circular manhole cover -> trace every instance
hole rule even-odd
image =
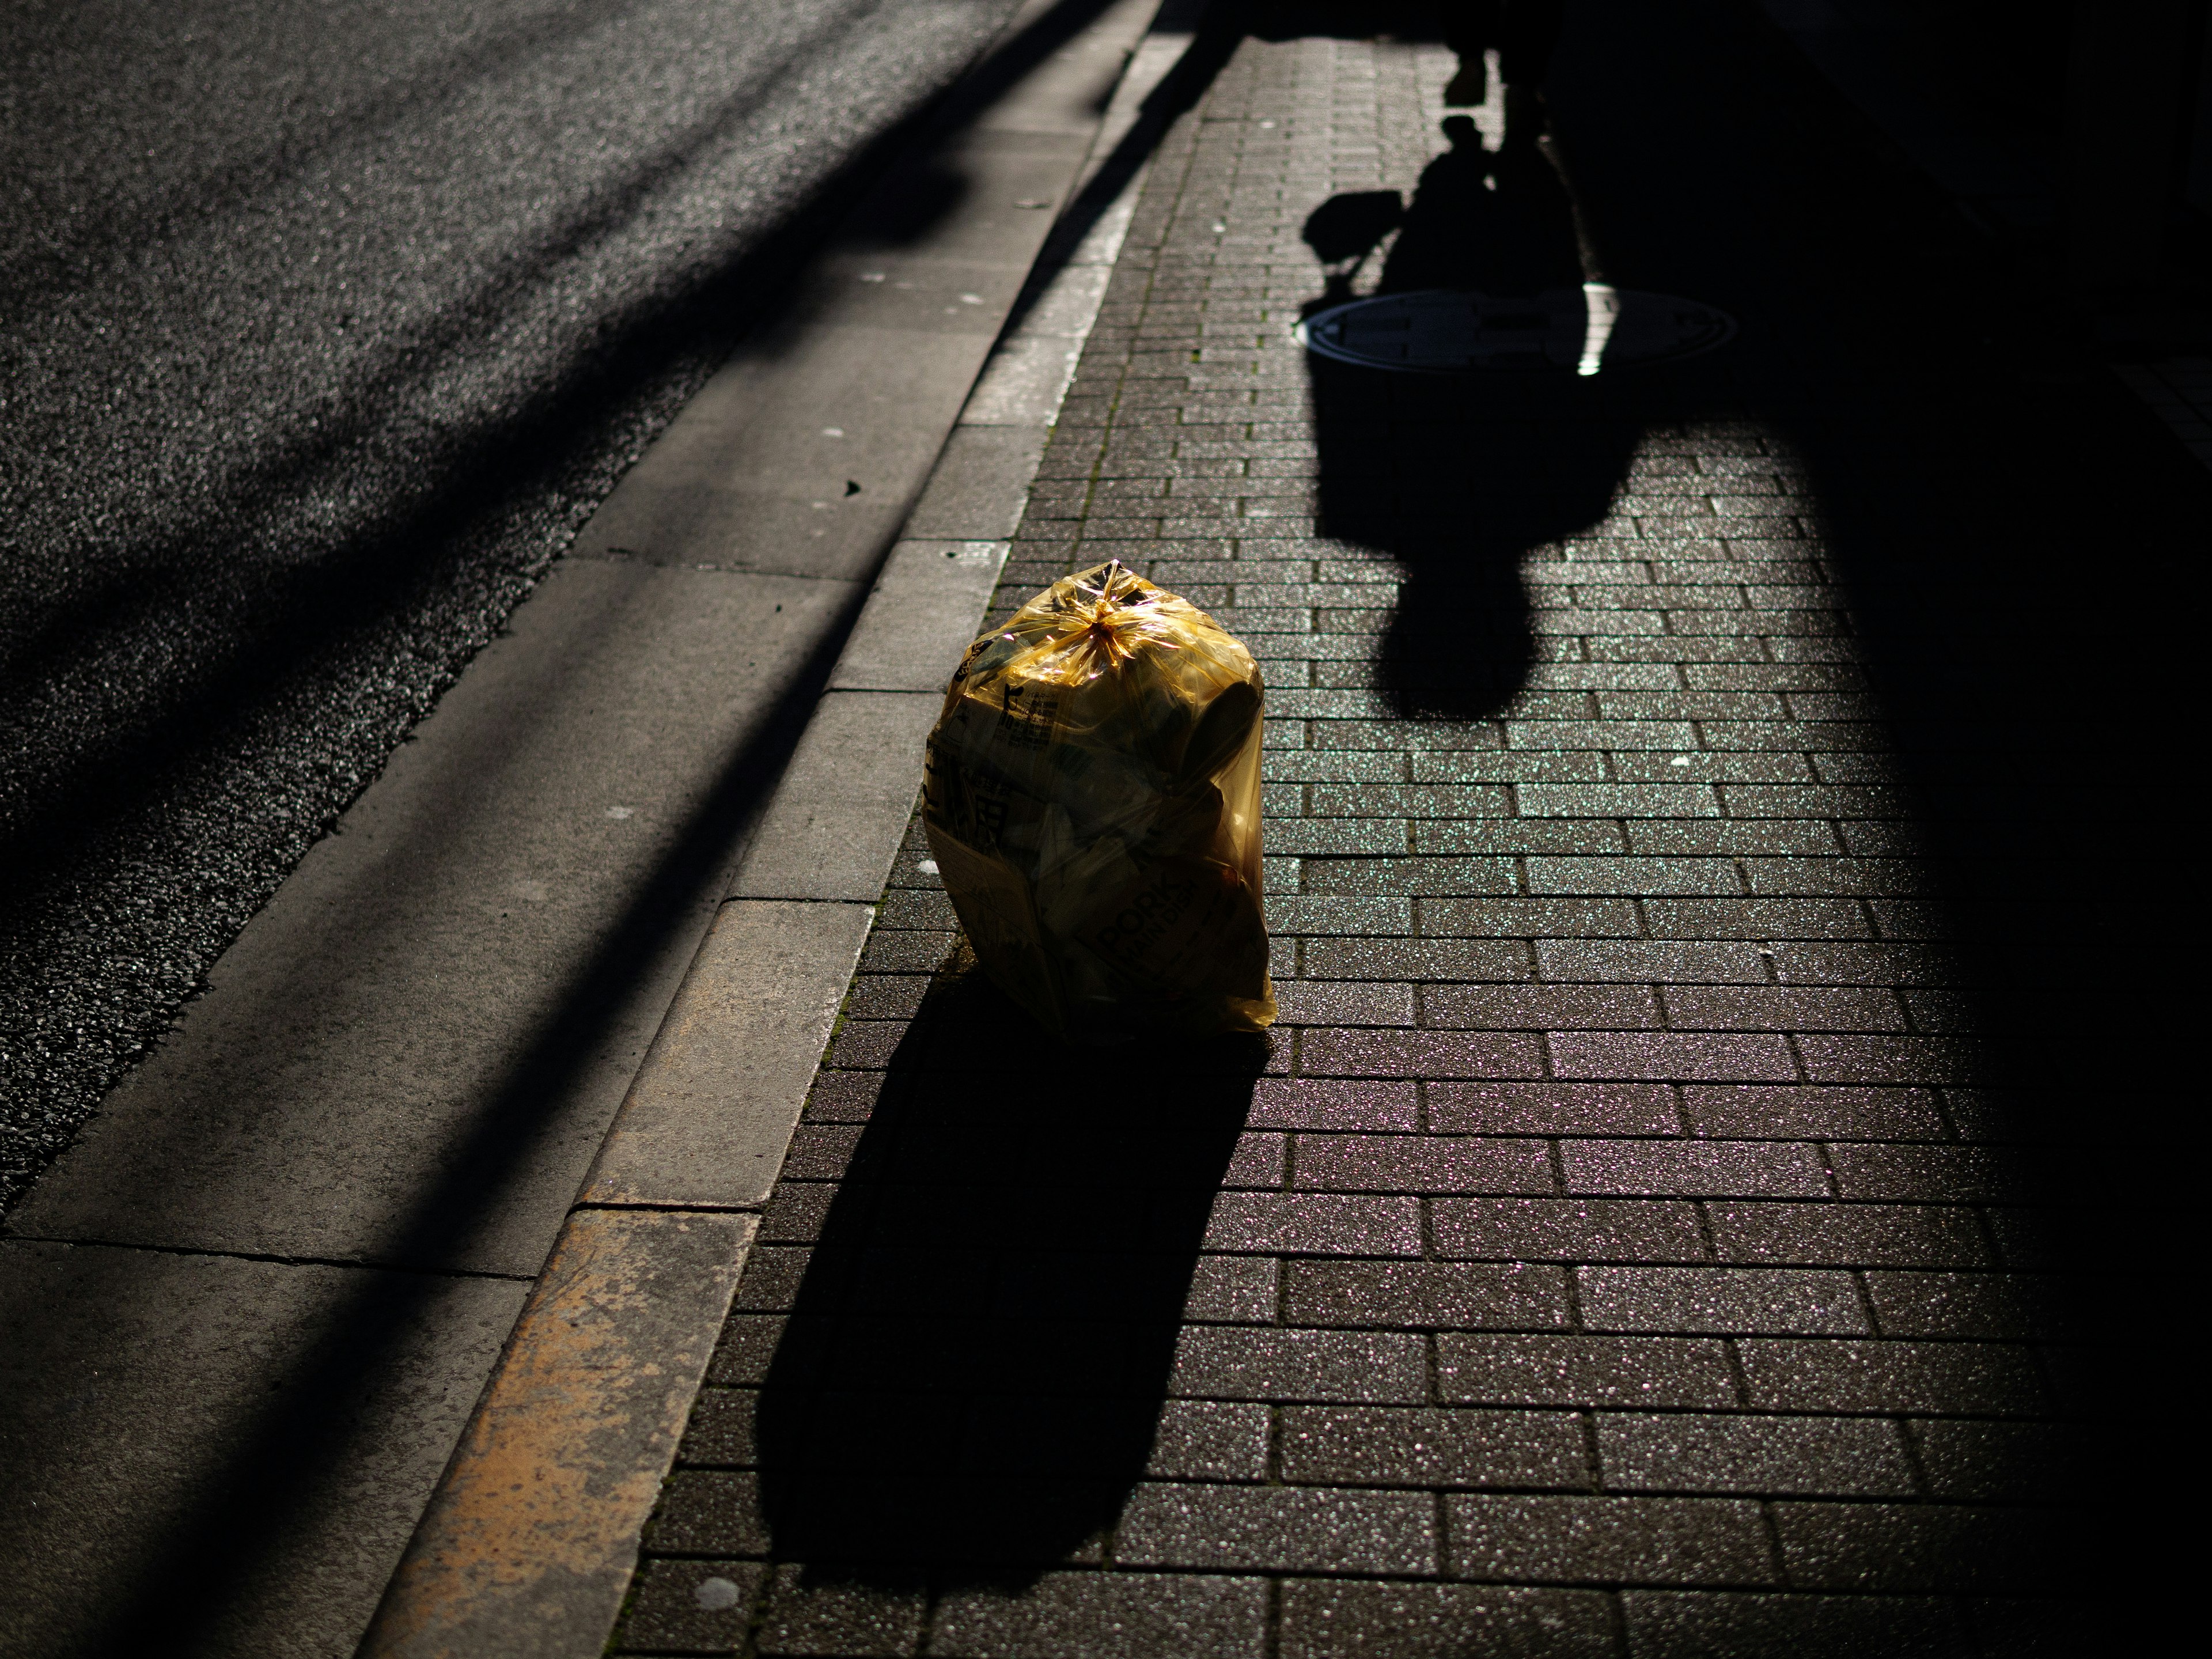
[[[1736,325],[1726,313],[1696,301],[1587,283],[1578,289],[1552,289],[1527,299],[1498,298],[1471,291],[1429,290],[1353,301],[1316,314],[1298,325],[1295,332],[1306,349],[1333,360],[1364,367],[1427,373],[1561,368],[1588,377],[1606,369],[1670,362],[1711,350],[1733,337]]]

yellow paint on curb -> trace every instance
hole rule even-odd
[[[708,1212],[587,1210],[573,1213],[360,1649],[363,1659],[480,1659],[506,1654],[596,1659],[635,1568],[639,1536],[655,1504],[727,1310],[757,1221],[751,1216]]]

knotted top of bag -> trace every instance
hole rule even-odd
[[[1152,651],[1194,654],[1200,660],[1176,665],[1177,679],[1195,669],[1201,678],[1224,683],[1252,678],[1255,665],[1244,646],[1190,603],[1157,586],[1114,560],[1058,581],[1024,606],[1002,629],[975,642],[961,672],[965,679],[988,675],[1031,684],[1083,688]]]
[[[1111,561],[1054,582],[1000,628],[975,640],[951,683],[940,734],[999,772],[1024,773],[1036,764],[1060,769],[1083,764],[1078,751],[1109,755],[1153,772],[1157,787],[1175,787],[1224,760],[1259,717],[1263,693],[1261,674],[1248,648],[1196,606]]]

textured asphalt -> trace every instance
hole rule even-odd
[[[967,66],[1013,11],[1015,0],[428,0],[40,3],[0,10],[0,1204],[19,1193],[191,994],[228,941],[365,784],[721,354],[805,216],[855,160]]]

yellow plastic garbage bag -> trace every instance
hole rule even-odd
[[[1249,649],[1199,609],[1112,561],[1059,581],[970,646],[954,676],[927,750],[924,827],[947,891],[983,968],[1007,994],[1057,1033],[1085,1027],[1097,1016],[1138,1017],[1193,1033],[1262,1030],[1275,1019],[1261,886],[1261,677]]]

